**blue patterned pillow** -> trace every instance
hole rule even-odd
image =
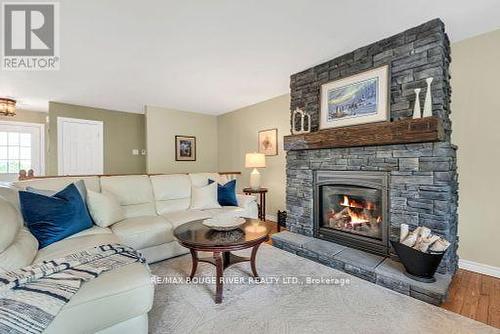
[[[20,191],[19,194],[21,211],[25,222],[28,228],[39,242],[39,248],[43,248],[53,243],[86,229],[92,227],[92,222],[82,198],[75,184],[71,184],[59,192],[51,196],[47,196],[26,191]]]
[[[238,204],[236,194],[236,180],[231,180],[223,185],[219,184],[218,185],[218,201],[221,206],[238,206]],[[209,184],[216,182],[210,179],[208,180]]]

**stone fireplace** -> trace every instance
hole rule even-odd
[[[330,240],[352,247],[382,255],[389,255],[388,239],[389,235],[388,230],[388,174],[384,172],[346,171],[339,171],[321,170],[314,172],[314,236],[321,239]]]
[[[325,233],[322,237],[317,233],[326,229],[318,229],[315,233],[315,205],[320,205],[315,199],[315,175],[328,175],[338,177],[350,171],[353,176],[357,171],[360,176],[369,172],[387,176],[387,212],[383,217],[387,230],[388,238],[398,239],[399,233],[399,226],[403,223],[409,224],[411,228],[425,225],[452,242],[452,246],[448,251],[439,268],[440,273],[455,273],[458,260],[456,249],[458,245],[457,228],[457,216],[458,190],[456,167],[456,148],[446,141],[438,143],[427,143],[313,150],[297,150],[287,152],[287,208],[288,212],[287,227],[289,231],[308,236],[313,236],[325,239]],[[365,245],[349,243],[349,246],[379,254],[384,252],[382,248],[369,247]],[[346,245],[346,238],[339,237],[342,233],[337,233],[336,242]],[[394,257],[394,253],[388,248],[387,255]],[[353,180],[351,185],[360,184]],[[383,185],[379,185],[380,189],[384,189]]]
[[[450,100],[451,96],[449,69],[450,57],[449,41],[442,21],[436,19],[291,76],[291,111],[300,108],[310,114],[311,134],[285,136],[287,191],[287,234],[273,238],[277,246],[398,291],[432,303],[439,303],[445,298],[447,289],[458,263],[457,249],[458,245],[457,226],[458,184],[457,179],[456,148],[451,142]],[[344,128],[319,130],[321,85],[325,83],[386,64],[390,66],[390,121],[359,126],[355,129]],[[423,225],[452,243],[437,271],[442,274],[435,285],[422,286],[405,279],[389,240],[398,239],[400,227],[404,222],[412,229]],[[433,99],[432,109],[433,117],[412,121],[413,107],[415,100],[414,88],[421,88],[425,96],[425,78],[434,77],[431,91]]]

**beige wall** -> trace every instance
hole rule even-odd
[[[0,116],[0,120],[3,121],[14,121],[19,122],[38,123],[45,124],[46,122],[46,118],[49,114],[45,112],[41,112],[26,110],[18,109],[16,110],[16,114],[14,117],[10,116]]]
[[[177,173],[200,172],[217,172],[217,117],[214,116],[150,106],[146,106],[145,111],[146,118],[147,148],[147,169],[149,173]],[[175,161],[175,135],[180,135],[195,136],[197,148],[196,157],[196,161]]]
[[[465,40],[452,45],[452,64],[451,68],[452,84],[452,117],[454,130],[452,140],[458,147],[458,160],[460,191],[459,196],[459,254],[462,259],[500,267],[500,253],[498,247],[500,243],[500,227],[499,202],[500,176],[499,172],[500,158],[500,101],[499,97],[500,57],[500,29],[492,32]]]
[[[132,155],[132,149],[145,149],[145,118],[143,114],[137,114],[61,103],[53,102],[49,102],[49,134],[47,166],[47,175],[57,175],[58,164],[57,153],[57,117],[65,117],[101,121],[103,122],[104,134],[104,174],[138,174],[146,172],[146,162],[145,156],[139,155]]]
[[[250,170],[245,168],[244,164],[245,154],[249,152],[256,152],[258,148],[258,131],[273,128],[278,128],[278,156],[266,156],[267,167],[260,170],[262,176],[261,185],[270,189],[267,198],[267,215],[276,215],[277,210],[285,210],[285,189],[286,181],[285,172],[286,156],[283,150],[283,136],[290,134],[289,114],[290,98],[288,94],[218,116],[219,154],[218,158],[220,170],[235,171],[240,171],[244,174],[238,180],[239,189],[248,186]]]

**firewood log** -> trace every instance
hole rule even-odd
[[[450,243],[446,240],[438,235],[434,235],[430,229],[426,227],[417,227],[413,232],[408,232],[408,224],[401,224],[400,238],[400,242],[419,251],[424,252],[443,252],[449,247]]]
[[[420,226],[418,235],[414,245],[412,247],[416,249],[420,249],[420,244],[425,243],[426,243],[426,240],[430,237],[431,233],[431,231],[429,228],[425,227],[421,227]]]
[[[420,233],[420,231],[422,228],[423,227],[418,227],[413,231],[408,234],[408,235],[401,243],[407,246],[412,247],[414,246]]]
[[[420,230],[420,232],[419,237],[423,239],[425,239],[429,237],[430,237],[431,233],[431,230],[430,229],[426,227],[422,227]]]
[[[401,224],[400,228],[400,242],[402,243],[407,237],[409,233],[409,228],[408,224]]]
[[[443,238],[440,238],[434,242],[429,248],[429,251],[434,252],[444,252],[449,247],[450,243],[451,242],[449,242]]]
[[[437,241],[440,237],[436,235],[431,235],[431,236],[424,238],[420,238],[413,248],[425,253],[428,249],[430,245]]]
[[[332,215],[332,219],[337,220],[343,219],[344,218],[349,217],[349,209],[350,208],[346,207],[345,208],[338,212]]]

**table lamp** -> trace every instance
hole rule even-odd
[[[266,168],[265,155],[260,153],[247,153],[245,157],[245,168],[254,168],[250,175],[250,187],[255,190],[260,189],[260,174],[257,168]]]

